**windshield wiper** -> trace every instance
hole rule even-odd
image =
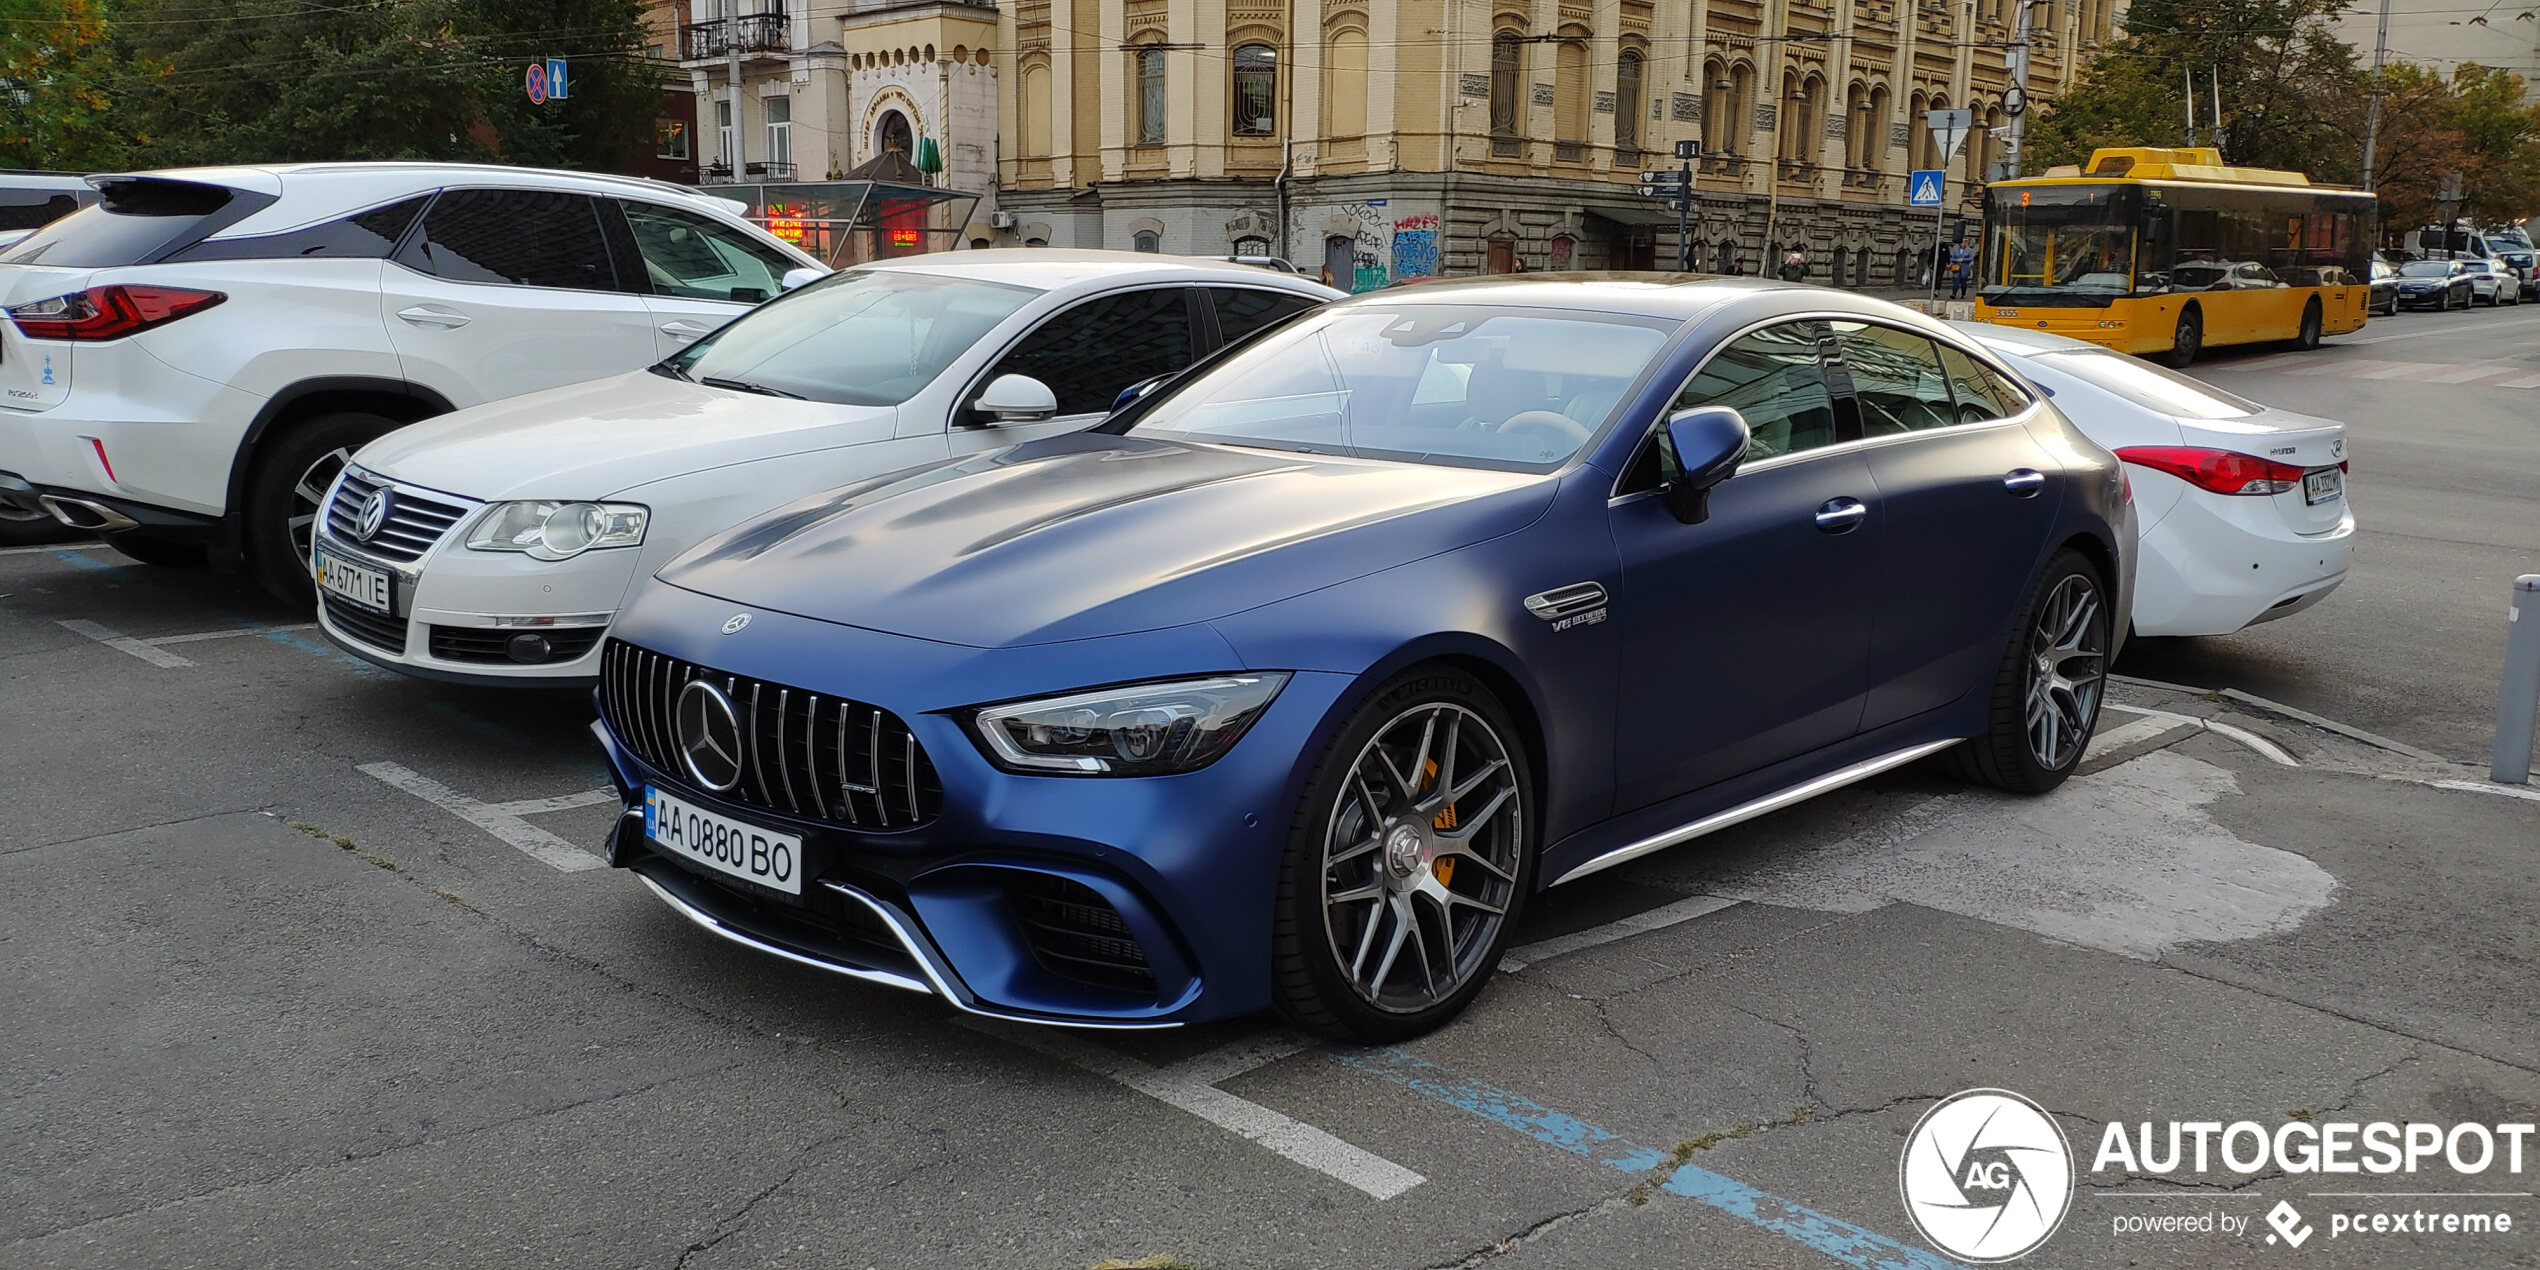
[[[796,400],[808,399],[801,394],[790,392],[752,381],[710,376],[697,381],[708,386]]]

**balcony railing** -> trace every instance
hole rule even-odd
[[[684,59],[698,60],[728,57],[735,52],[745,54],[787,51],[791,43],[787,14],[777,11],[693,23],[682,27]]]

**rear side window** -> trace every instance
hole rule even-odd
[[[99,204],[52,222],[0,256],[0,264],[34,264],[78,268],[104,268],[154,262],[169,248],[196,240],[270,202],[270,198],[206,184],[159,179],[122,179],[104,183]]]
[[[420,197],[324,223],[281,233],[229,239],[209,239],[169,256],[170,261],[294,258],[384,258],[389,256],[430,199]]]
[[[542,191],[457,189],[443,192],[427,212],[422,232],[398,258],[422,272],[454,281],[597,291],[618,290],[595,199],[584,195]]]
[[[1931,339],[1920,334],[1877,325],[1838,321],[1832,324],[1845,367],[1852,382],[1866,438],[1949,426],[1959,420],[1949,385]],[[1991,417],[1995,412],[1989,408],[1968,418]]]
[[[1229,345],[1237,343],[1264,327],[1315,305],[1312,299],[1283,292],[1243,288],[1218,287],[1208,289],[1215,307],[1222,343]]]
[[[78,199],[71,193],[56,191],[0,189],[0,232],[35,229],[77,211],[80,205]]]
[[[1956,401],[1959,418],[1963,421],[2010,417],[2027,408],[2029,400],[2025,393],[1960,350],[1941,343],[1938,347]]]
[[[1005,374],[1024,374],[1045,383],[1057,397],[1059,416],[1107,413],[1121,391],[1150,377],[1187,368],[1193,359],[1193,346],[1184,288],[1174,287],[1132,292],[1093,300],[1075,306],[1041,324],[991,370],[988,381]]]

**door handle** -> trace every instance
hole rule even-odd
[[[2041,472],[2030,469],[2015,469],[2003,477],[2003,485],[2006,491],[2016,497],[2026,498],[2035,496],[2045,486],[2046,478]]]
[[[714,328],[682,319],[663,323],[659,328],[662,332],[682,341],[693,340],[709,332]]]
[[[467,325],[472,319],[462,313],[434,306],[420,305],[400,310],[396,316],[412,325],[448,329],[455,329]]]
[[[1821,531],[1831,534],[1848,533],[1866,519],[1869,509],[1859,500],[1847,497],[1839,497],[1823,503],[1815,515],[1815,523]]]

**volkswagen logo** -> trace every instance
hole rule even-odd
[[[355,509],[354,522],[354,535],[358,541],[367,543],[378,533],[390,511],[390,492],[384,487],[374,489],[364,497]]]
[[[734,634],[747,627],[751,621],[751,615],[745,612],[734,615],[723,624],[721,629],[724,634]]]
[[[676,735],[682,759],[688,773],[713,793],[728,792],[739,783],[742,773],[743,735],[734,706],[724,692],[705,680],[689,682],[678,697],[675,710]]]

